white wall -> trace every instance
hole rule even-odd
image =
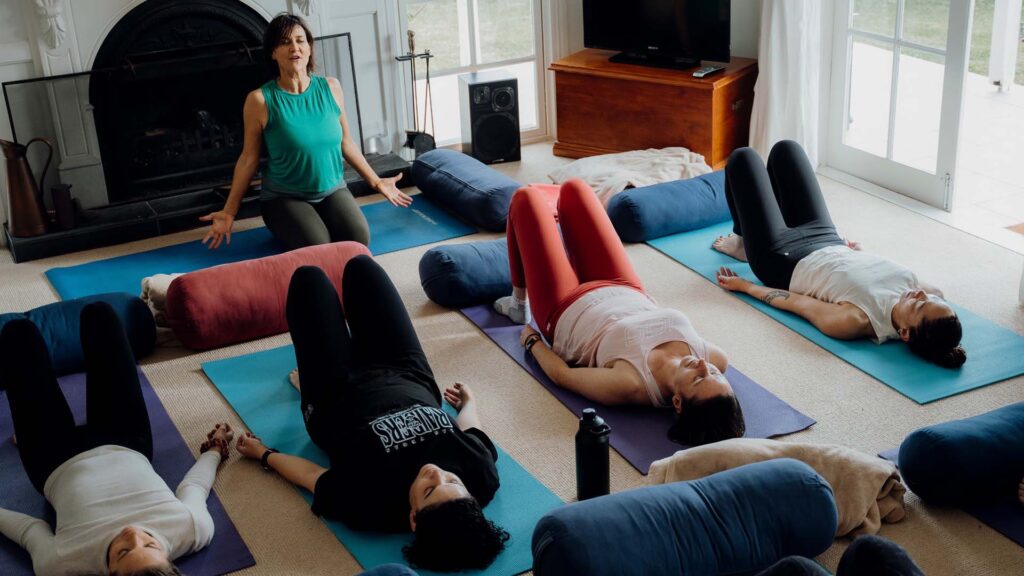
[[[761,0],[731,0],[731,52],[733,56],[756,58],[758,50],[759,40],[761,5]],[[566,27],[562,32],[567,36],[570,53],[584,49],[583,36],[583,17],[582,0],[561,0],[567,3],[565,9],[567,14]]]

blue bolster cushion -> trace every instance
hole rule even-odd
[[[507,240],[503,238],[496,240],[438,246],[427,251],[419,261],[419,273],[422,287],[429,298],[440,305],[452,308],[459,308],[492,302],[498,298],[512,293],[508,259]]]
[[[716,171],[693,178],[626,190],[614,196],[607,206],[608,214],[620,238],[627,242],[642,242],[658,237],[702,228],[731,219],[725,195],[725,180],[724,171]]]
[[[411,172],[418,187],[427,198],[454,213],[466,221],[482,229],[490,231],[505,231],[507,217],[512,196],[519,187],[519,183],[470,156],[448,149],[435,149],[420,156],[413,162]]]
[[[84,368],[84,360],[79,331],[81,310],[88,304],[100,301],[108,303],[118,315],[124,328],[136,359],[151,353],[155,343],[155,321],[147,305],[139,297],[124,293],[108,293],[53,303],[22,313],[9,313],[0,315],[0,329],[8,322],[17,318],[28,318],[38,327],[48,347],[54,372],[57,376],[78,372]],[[0,381],[0,390],[4,386]]]
[[[592,576],[671,574],[691,576],[745,573],[762,569],[789,555],[813,557],[830,548],[839,519],[831,486],[807,464],[791,459],[778,459],[746,465],[696,480],[630,490],[561,507],[543,517],[535,528],[532,541],[534,575],[586,574]]]
[[[988,501],[992,502],[1016,500],[1018,486],[1024,476],[1024,401],[973,417],[942,423],[922,428],[909,435],[899,449],[899,468],[907,486],[924,500],[939,504],[959,506]]]

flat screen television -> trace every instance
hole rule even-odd
[[[699,65],[702,60],[728,62],[730,57],[730,0],[583,0],[584,42],[586,47],[622,51],[611,58],[612,61],[678,68],[687,68]]]

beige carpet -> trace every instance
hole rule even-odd
[[[647,288],[662,304],[685,310],[703,336],[725,348],[735,366],[819,422],[811,430],[787,437],[793,441],[837,442],[872,453],[897,445],[907,433],[920,426],[984,412],[1024,398],[1021,377],[921,407],[826,352],[643,244],[626,248]],[[439,383],[470,382],[479,394],[483,421],[490,436],[565,501],[574,498],[574,416],[460,315],[429,302],[418,284],[417,263],[427,246],[382,256],[378,259],[392,276],[412,316]],[[911,266],[921,278],[940,286],[951,300],[1024,335],[1024,311],[1016,301],[1023,257],[833,181],[820,178],[832,215],[843,234],[861,241],[865,247]],[[296,491],[282,480],[235,456],[221,469],[215,488],[258,562],[247,574],[355,574],[360,566],[313,514]],[[1024,562],[1024,550],[960,511],[926,506],[909,496],[909,517],[899,525],[886,525],[881,533],[905,546],[929,575],[1018,575]],[[144,369],[186,440],[196,449],[213,421],[226,420],[240,428],[239,419],[201,373],[200,363],[282,345],[290,340],[285,335],[195,355],[177,348],[164,348],[144,361]],[[199,230],[14,266],[5,250],[0,256],[0,312],[18,311],[56,300],[42,274],[44,270],[201,238]],[[522,162],[497,167],[522,182],[544,182],[546,172],[567,161],[552,156],[550,142],[526,147]],[[642,484],[644,478],[613,451],[611,488],[616,491]],[[847,542],[838,541],[820,560],[833,570]],[[462,242],[498,237],[491,233],[456,240]],[[240,222],[237,229],[261,225],[258,219]],[[351,469],[372,481],[373,470]]]

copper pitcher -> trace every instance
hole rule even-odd
[[[42,199],[43,184],[47,170],[52,159],[54,148],[50,140],[37,136],[24,145],[0,139],[0,145],[6,160],[7,187],[10,211],[8,216],[9,232],[13,237],[29,237],[46,233],[46,214]],[[35,142],[42,142],[48,146],[49,153],[38,183],[35,180],[26,155],[28,147]]]

